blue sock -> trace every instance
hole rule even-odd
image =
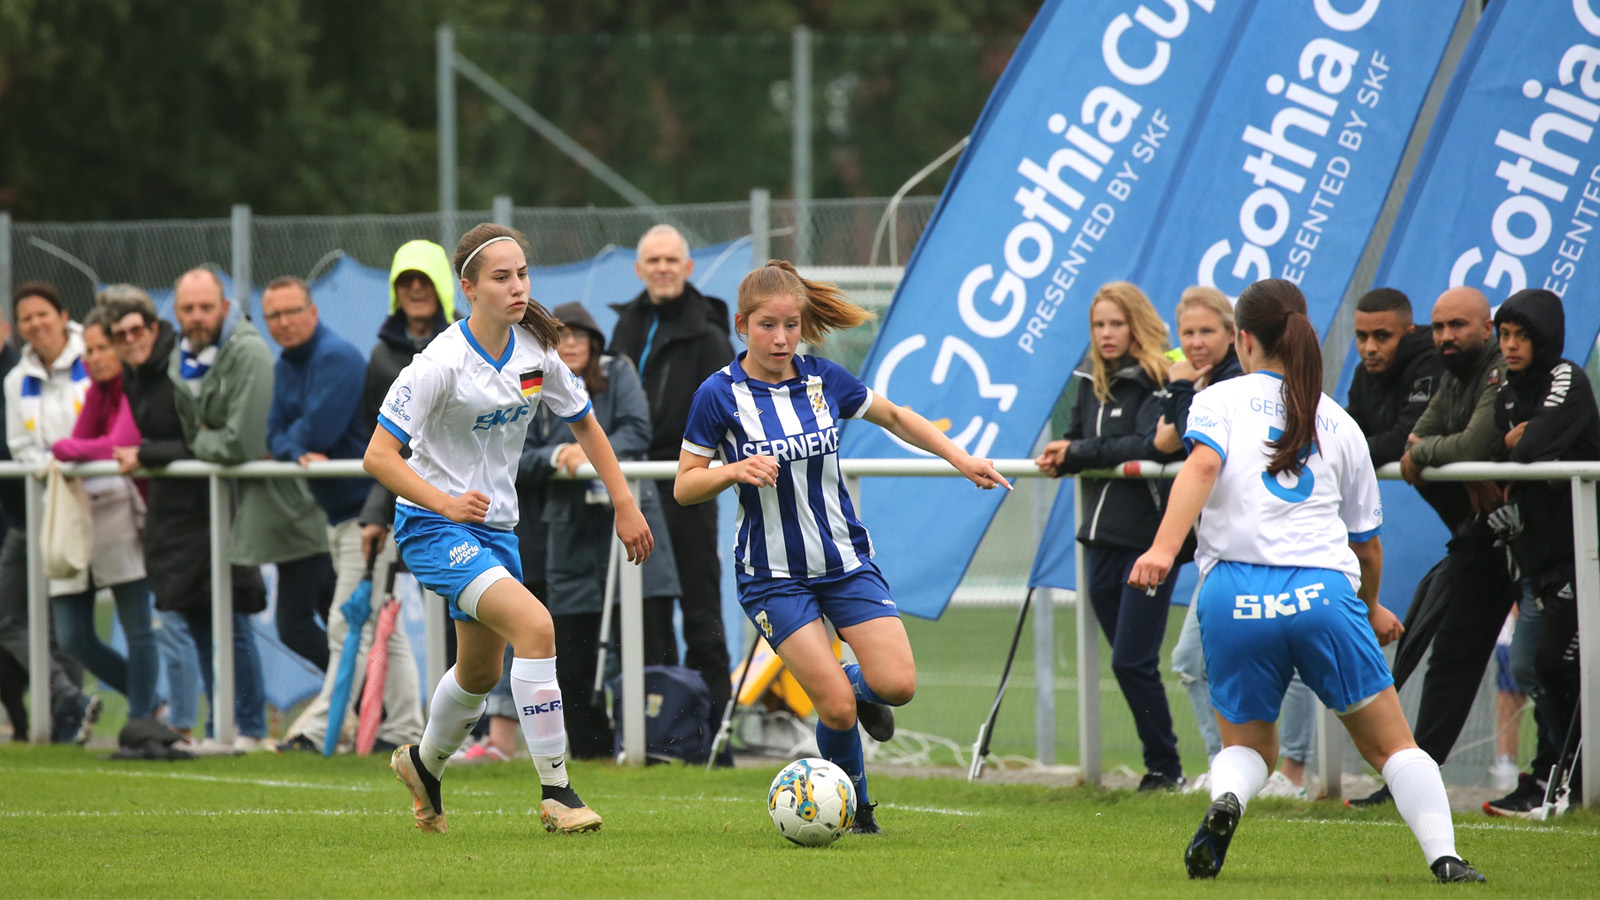
[[[819,720],[816,727],[816,738],[820,755],[843,769],[850,778],[856,790],[858,804],[869,803],[864,763],[863,749],[858,729],[853,725],[844,730],[834,730]]]
[[[890,705],[872,690],[862,675],[859,664],[848,663],[843,665],[844,670],[852,686],[855,696],[859,699],[883,705]]]

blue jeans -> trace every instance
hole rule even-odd
[[[146,718],[154,714],[159,658],[151,622],[151,594],[147,583],[143,578],[111,586],[118,616],[128,643],[128,654],[126,658],[101,640],[95,628],[94,612],[96,588],[92,586],[81,593],[52,597],[51,602],[57,639],[62,649],[82,662],[93,675],[127,698],[129,718]]]
[[[1206,673],[1198,616],[1198,587],[1191,601],[1180,634],[1171,656],[1172,669],[1185,687],[1209,759],[1215,756],[1223,747],[1210,696],[1210,685]],[[1296,673],[1288,686],[1281,709],[1280,728],[1280,754],[1284,757],[1302,763],[1308,761],[1314,737],[1316,707],[1312,693]]]
[[[156,637],[161,656],[169,705],[169,727],[187,732],[192,731],[198,721],[199,695],[202,689],[202,677],[196,646],[189,632],[188,622],[181,613],[169,610],[156,612]]]
[[[239,735],[261,739],[267,736],[265,713],[264,681],[260,656],[256,648],[253,628],[247,615],[235,612],[233,626],[235,682],[235,717]],[[208,697],[214,697],[213,689],[212,624],[210,608],[187,610],[181,614],[186,618],[191,638],[198,654],[201,675]],[[214,736],[215,706],[213,699],[212,712],[207,721],[206,736]]]

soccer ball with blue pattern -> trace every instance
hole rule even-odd
[[[769,813],[779,833],[792,842],[806,846],[823,846],[831,843],[852,826],[857,805],[854,787],[848,775],[837,765],[819,758],[808,758],[793,762],[778,773],[769,790]]]

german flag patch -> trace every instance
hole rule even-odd
[[[533,397],[541,394],[544,373],[540,368],[523,374],[520,379],[522,395],[526,398]]]

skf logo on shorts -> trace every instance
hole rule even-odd
[[[560,713],[562,710],[562,701],[558,699],[522,707],[521,711],[524,716],[531,716],[553,712]]]
[[[477,417],[473,430],[485,430],[498,426],[516,423],[519,419],[529,412],[531,407],[528,403],[519,406],[500,409]]]
[[[766,611],[763,610],[758,612],[754,619],[755,623],[761,630],[766,638],[770,639],[773,635],[773,630]]]
[[[482,551],[480,546],[469,541],[452,548],[449,553],[449,567],[453,568],[474,558]]]
[[[1271,593],[1260,595],[1236,595],[1233,619],[1271,619],[1290,616],[1311,609],[1311,600],[1318,598],[1320,590],[1324,588],[1323,582],[1298,588],[1292,593]]]

